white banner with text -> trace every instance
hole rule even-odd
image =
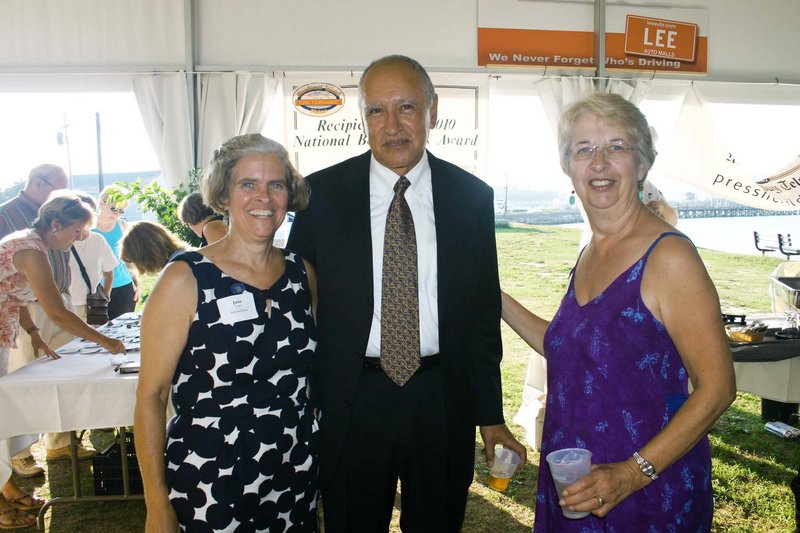
[[[771,176],[755,178],[747,174],[736,161],[736,155],[724,146],[714,126],[708,108],[694,84],[687,92],[675,129],[670,151],[667,157],[665,172],[669,177],[685,182],[716,197],[723,198],[747,206],[769,210],[780,211],[800,209],[800,157],[789,163],[779,172]]]
[[[364,152],[369,149],[367,136],[362,123],[359,106],[357,78],[337,80],[334,76],[317,79],[306,78],[285,79],[284,93],[286,97],[286,146],[300,172],[306,175]],[[438,97],[438,115],[435,127],[430,132],[428,150],[435,155],[485,179],[486,123],[488,84],[486,77],[475,77],[465,81],[462,75],[458,81],[446,75],[431,73]],[[305,106],[299,111],[292,96],[299,87],[325,84],[334,85],[340,92],[333,88],[328,92],[335,93],[336,105],[340,107],[330,114],[309,115]],[[318,98],[313,102],[327,109],[323,100]]]

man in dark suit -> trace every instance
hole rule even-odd
[[[526,451],[505,426],[502,410],[500,313],[501,307],[497,266],[492,190],[476,177],[426,152],[427,135],[437,118],[437,97],[428,74],[415,60],[402,56],[389,56],[373,62],[364,73],[359,85],[363,120],[371,151],[308,176],[311,192],[309,208],[296,214],[287,247],[310,261],[317,270],[319,305],[317,312],[319,342],[312,372],[311,392],[320,407],[320,483],[326,528],[329,533],[388,531],[398,478],[401,483],[401,526],[404,531],[460,531],[469,487],[474,473],[475,425],[480,426],[488,462],[493,463],[495,443],[511,448],[525,460]],[[388,313],[385,298],[395,289],[383,273],[395,270],[383,255],[399,242],[393,235],[385,238],[398,194],[407,202],[415,237],[416,279],[394,285],[418,285],[411,313]],[[412,355],[411,370],[401,378],[387,361],[387,339],[398,335],[385,329],[397,316],[413,315],[415,332],[399,339]],[[411,183],[405,191],[392,190],[400,182]]]

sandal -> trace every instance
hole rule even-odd
[[[6,498],[6,501],[15,508],[20,511],[31,511],[40,509],[46,502],[46,501],[28,494],[26,494],[15,499]]]
[[[35,526],[37,521],[36,517],[23,511],[11,508],[7,508],[4,510],[0,511],[0,530],[8,530],[26,528]]]

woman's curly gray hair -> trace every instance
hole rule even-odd
[[[206,173],[201,180],[201,190],[204,203],[219,213],[227,213],[225,204],[230,183],[232,170],[243,157],[253,154],[273,154],[280,160],[285,169],[285,175],[289,196],[289,202],[288,209],[292,211],[300,211],[308,205],[309,191],[306,181],[291,163],[287,150],[279,143],[260,134],[246,134],[231,138],[223,143],[213,154]]]

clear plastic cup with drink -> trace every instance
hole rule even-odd
[[[559,498],[563,496],[564,489],[589,473],[591,469],[591,459],[592,455],[591,451],[579,448],[567,448],[554,451],[548,454],[546,458]],[[583,518],[588,516],[589,512],[570,511],[562,506],[562,513],[566,518],[575,519]]]
[[[497,447],[495,453],[494,463],[490,471],[488,482],[489,487],[502,492],[506,490],[511,478],[521,461],[521,458],[516,453],[509,449]]]

